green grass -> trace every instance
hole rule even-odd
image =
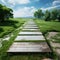
[[[16,40],[18,41],[14,41],[17,42],[46,42],[46,40]]]
[[[55,42],[55,43],[60,43],[60,32],[56,35],[54,37],[51,37],[52,40],[51,41]],[[54,41],[53,40],[54,40]]]
[[[45,53],[47,54],[43,53],[21,53],[23,54],[19,53],[14,53],[16,54],[10,54],[10,56],[6,59],[9,60],[42,60],[44,58],[51,58],[52,57],[52,53]]]
[[[43,33],[43,35],[49,34],[47,33],[50,32],[56,32],[59,33],[55,36],[51,38],[54,39],[55,41],[56,42],[60,42],[60,37],[59,39],[60,35],[60,22],[50,21],[39,20],[35,20],[35,21],[39,27],[41,32]]]
[[[10,30],[12,29],[13,31],[10,31],[11,32],[13,33],[13,36],[10,37],[10,39],[8,41],[4,41],[2,42],[2,47],[0,48],[0,60],[4,60],[5,59],[6,60],[5,58],[8,56],[6,52],[9,49],[10,45],[13,43],[17,35],[18,35],[18,32],[20,32],[21,31],[21,29],[18,30],[15,29],[18,28],[23,25],[22,24],[25,22],[25,20],[23,20],[22,21],[20,19],[18,20],[17,18],[16,21],[19,21],[18,24],[16,25],[17,27],[15,27],[15,28],[13,26],[9,26],[9,24],[7,26],[1,26],[4,30],[3,32],[8,31],[6,33],[8,34],[9,31]],[[8,28],[8,27],[11,27],[11,28]],[[15,21],[15,19],[13,19]],[[5,36],[6,34],[4,35]],[[14,29],[13,29],[14,28]]]
[[[60,22],[49,21],[39,20],[35,20],[35,21],[39,27],[40,29],[40,30],[43,34],[48,32],[51,31],[55,31],[60,32]]]
[[[55,43],[60,43],[60,37],[59,39],[60,35],[60,22],[50,21],[38,20],[39,19],[35,20],[36,23],[40,29],[40,30],[43,34],[45,37],[48,44],[52,51],[54,56],[52,57],[56,58],[53,60],[58,60],[58,57],[54,50],[55,49],[51,46],[50,42],[52,42],[52,40],[47,40],[46,35],[47,34],[48,36],[48,32],[57,32],[58,34],[54,37],[52,38],[55,39]]]
[[[11,45],[14,41],[16,37],[18,34],[19,31],[20,33],[20,30],[17,30],[13,32],[14,36],[9,39],[9,41],[3,41],[3,43],[1,44],[3,44],[1,48],[0,49],[0,60],[3,60],[6,58],[5,56],[8,56],[6,51],[8,50]],[[4,59],[3,59],[3,58],[4,58]]]
[[[27,19],[23,19],[13,18],[15,19],[11,19],[7,21],[1,23],[0,21],[0,38],[1,38],[6,35],[12,32],[23,24],[26,20]]]

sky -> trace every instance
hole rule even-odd
[[[43,11],[48,10],[55,8],[60,8],[60,0],[0,0],[0,4],[6,5],[8,7],[12,8],[13,10],[14,17],[33,17],[35,11],[39,10],[37,9],[42,9]]]

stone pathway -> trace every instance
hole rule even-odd
[[[51,50],[50,49],[49,46],[47,45],[46,41],[43,35],[42,34],[37,26],[33,20],[29,20],[26,24],[25,23],[23,28],[21,32],[18,33],[18,36],[16,37],[15,42],[13,43],[7,52],[51,52]],[[28,41],[28,42],[24,42],[24,41]],[[23,42],[20,42],[20,41],[23,41]],[[32,41],[34,41],[33,43]],[[37,42],[35,42],[36,40]],[[30,41],[30,42],[29,42]],[[43,41],[43,42],[42,42]]]

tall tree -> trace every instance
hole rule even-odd
[[[45,16],[45,21],[49,21],[50,19],[50,12],[47,10],[46,9]]]
[[[52,20],[56,20],[58,15],[58,10],[57,9],[53,9],[51,13],[51,18]]]
[[[60,22],[60,9],[58,9],[58,13],[57,18]]]
[[[10,18],[11,17],[13,17],[13,10],[9,8],[7,8],[7,7],[0,4],[0,20],[3,21],[4,21]]]
[[[42,10],[39,9],[39,10],[34,13],[34,16],[37,18],[42,18],[43,14]]]

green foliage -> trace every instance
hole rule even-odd
[[[42,10],[39,10],[35,12],[34,15],[36,18],[42,18],[43,15]]]
[[[42,20],[44,21],[39,20],[35,20],[35,21],[39,27],[41,32],[43,33],[43,34],[48,32],[51,31],[55,31],[60,32],[60,27],[59,29],[60,25],[60,22],[56,22],[52,21],[48,22],[50,21],[46,21]]]
[[[0,4],[0,21],[3,22],[6,20],[8,20],[8,19],[13,17],[13,10],[7,7]]]
[[[7,34],[9,34],[7,33],[11,29],[14,30],[12,33],[13,33],[13,36],[10,37],[10,39],[8,41],[4,41],[2,42],[3,45],[2,45],[2,47],[0,48],[0,60],[4,60],[5,59],[5,60],[8,60],[9,56],[8,56],[7,52],[6,52],[14,41],[17,35],[18,35],[18,32],[20,32],[21,29],[17,30],[16,29],[13,29],[14,27],[12,27],[10,26],[10,28],[8,28],[9,26],[7,25],[7,26],[3,27]],[[11,19],[12,21],[17,21],[18,23],[16,25],[18,29],[18,27],[20,27],[26,21],[24,19]],[[5,30],[6,28],[8,31]],[[8,27],[7,26],[8,26]],[[11,32],[11,31],[10,32]]]
[[[1,38],[6,35],[10,33],[16,29],[17,28],[21,26],[25,21],[25,19],[19,19],[21,18],[17,19],[19,18],[13,18],[15,19],[11,19],[7,21],[1,23],[0,21],[0,38]]]
[[[49,21],[53,20],[53,21],[57,20],[60,21],[60,9],[53,9],[48,11],[47,9],[46,11],[42,12],[42,10],[37,10],[34,14],[35,19],[36,18],[40,18],[41,20],[41,18],[45,20],[45,21]]]
[[[53,9],[51,13],[51,18],[52,20],[56,20],[57,19],[58,11],[57,9]]]
[[[45,16],[45,21],[49,21],[50,19],[50,12],[47,10],[46,9]]]

